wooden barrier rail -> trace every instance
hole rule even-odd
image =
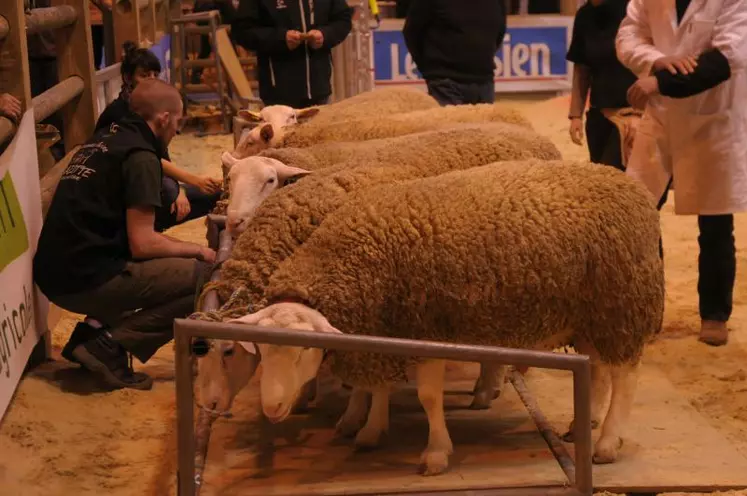
[[[33,9],[26,17],[26,30],[27,34],[35,34],[44,31],[58,29],[71,25],[77,20],[77,13],[74,7],[70,5],[62,5],[54,7]]]

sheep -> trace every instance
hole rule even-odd
[[[324,142],[347,141],[362,141],[399,136],[448,127],[461,123],[498,122],[510,123],[532,129],[531,124],[518,110],[498,104],[479,104],[441,107],[398,114],[390,114],[374,118],[363,115],[357,119],[329,122],[318,124],[311,119],[304,123],[293,127],[279,127],[270,123],[261,124],[243,137],[233,153],[234,157],[238,159],[247,157],[268,148],[305,147]]]
[[[429,155],[434,161],[444,152],[443,147],[448,146],[451,153],[462,153],[449,145],[443,144],[442,139],[451,139],[460,140],[462,136],[472,130],[482,136],[491,132],[496,137],[487,141],[491,147],[513,147],[511,140],[517,140],[531,149],[531,157],[549,160],[561,158],[561,154],[549,139],[515,125],[500,123],[469,123],[467,124],[456,124],[438,131],[429,131],[361,142],[324,142],[304,148],[273,148],[262,151],[259,156],[274,158],[287,165],[314,171],[322,169],[329,171],[349,168],[349,164],[360,161],[373,160],[381,162],[401,161],[403,153],[411,155],[410,149],[417,140],[420,145],[415,153]],[[485,146],[472,138],[469,146]]]
[[[345,203],[352,194],[371,187],[415,178],[431,176],[457,169],[488,164],[496,161],[534,158],[559,159],[561,155],[550,141],[524,128],[509,124],[495,123],[464,125],[453,128],[410,135],[406,138],[380,139],[378,155],[381,161],[364,160],[360,157],[312,173],[303,179],[277,191],[255,210],[256,203],[251,199],[254,189],[244,191],[239,187],[233,188],[227,228],[240,233],[229,259],[223,263],[221,270],[223,285],[219,290],[222,301],[226,300],[237,285],[246,286],[255,304],[261,305],[268,280],[283,260],[307,239],[329,214]],[[494,380],[487,380],[476,389],[473,408],[487,408],[494,395]],[[207,404],[231,405],[234,393],[223,387],[224,395],[218,395],[218,388],[203,401]],[[238,161],[224,152],[223,161],[232,168],[258,162],[261,157],[251,157]],[[222,344],[214,347],[212,353],[233,352],[233,346]],[[483,375],[490,379],[494,373],[488,368]],[[307,149],[313,152],[317,147]]]
[[[258,124],[252,129],[246,129],[242,134],[234,154],[236,158],[243,158],[269,146],[279,140],[280,134],[276,139],[273,130],[279,132],[285,128],[305,123],[312,119],[315,125],[326,125],[331,123],[359,119],[362,115],[372,120],[395,114],[440,107],[437,101],[423,91],[399,88],[384,88],[365,92],[332,104],[304,109],[296,109],[283,105],[273,105],[265,107],[260,111],[240,110],[238,114],[241,118]]]
[[[645,342],[659,331],[663,317],[664,291],[663,263],[659,253],[660,230],[658,212],[645,188],[620,172],[592,164],[531,161],[493,164],[363,191],[334,213],[274,272],[266,289],[267,307],[237,320],[251,325],[393,337],[547,350],[570,344],[592,359],[592,416],[595,426],[602,420],[607,394],[611,385],[611,402],[592,456],[595,463],[612,463],[618,456],[633,400],[638,367]],[[335,351],[327,355],[332,372],[345,382],[373,393],[370,415],[355,439],[358,446],[373,447],[388,428],[388,395],[391,384],[406,378],[411,365],[416,371],[418,396],[429,421],[429,440],[421,458],[427,476],[444,472],[453,449],[443,412],[444,361]],[[263,368],[260,384],[262,412],[273,422],[285,420],[302,384],[315,377],[324,357],[321,349],[256,344]]]

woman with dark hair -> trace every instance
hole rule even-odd
[[[612,166],[625,171],[622,147],[629,136],[621,136],[617,126],[610,118],[622,109],[631,107],[627,98],[627,91],[636,81],[636,76],[618,61],[615,49],[615,39],[620,24],[625,17],[628,0],[588,0],[576,13],[567,59],[574,63],[574,70],[569,118],[570,122],[570,137],[575,144],[581,145],[584,128],[583,119],[587,98],[590,93],[590,106],[586,114],[586,139],[591,161]]]
[[[195,175],[177,166],[170,160],[167,149],[162,164],[164,177],[162,183],[162,206],[156,209],[155,229],[160,232],[175,225],[206,215],[214,208],[222,193],[220,181],[212,177]],[[139,48],[130,41],[124,43],[124,54],[121,64],[122,87],[119,96],[106,107],[97,121],[95,131],[97,133],[108,128],[130,112],[129,97],[133,89],[144,79],[157,78],[161,70],[160,60],[146,48]]]

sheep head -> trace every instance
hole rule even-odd
[[[251,131],[243,133],[235,154],[236,158],[243,158],[242,153],[256,153],[270,146],[277,146],[281,142],[287,128],[306,122],[318,114],[320,109],[316,107],[301,109],[296,109],[292,107],[283,105],[269,105],[258,112],[247,110],[239,110],[238,116],[248,121],[258,123]],[[240,149],[247,150],[239,153]],[[263,138],[261,132],[265,133]]]
[[[307,170],[288,166],[277,160],[267,157],[253,156],[242,159],[236,159],[231,153],[225,152],[222,156],[223,169],[228,171],[227,175],[229,188],[229,203],[227,209],[227,216],[226,227],[233,237],[244,231],[254,216],[258,207],[271,193],[291,180],[300,176],[311,174]]]
[[[262,375],[260,379],[260,391],[263,413],[271,422],[276,423],[283,421],[290,415],[293,406],[307,383],[316,377],[322,362],[324,353],[322,349],[262,344],[256,344],[262,363]],[[255,313],[230,321],[263,327],[297,329],[308,331],[341,333],[320,313],[300,303],[278,303],[269,306]]]
[[[196,382],[196,394],[198,403],[207,409],[219,412],[228,412],[237,393],[245,387],[253,375],[259,362],[259,357],[233,342],[221,340],[214,340],[209,342],[205,341],[209,346],[204,355],[197,359],[198,372]]]

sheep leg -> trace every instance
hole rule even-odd
[[[481,363],[480,375],[473,390],[474,398],[469,408],[474,410],[489,409],[492,401],[500,396],[507,372],[507,366],[494,363]]]
[[[343,437],[351,437],[360,431],[365,423],[369,409],[368,400],[368,392],[359,388],[354,388],[352,392],[346,409],[336,426],[336,435]]]
[[[357,449],[371,449],[378,446],[382,436],[388,431],[389,425],[389,386],[381,386],[373,389],[371,405],[366,423],[360,430],[356,436],[355,441],[355,445]]]
[[[605,413],[605,409],[611,388],[609,378],[610,378],[609,367],[597,361],[591,361],[591,423],[592,429],[597,429],[601,424]],[[573,442],[574,438],[574,422],[571,421],[567,432],[561,438],[566,442]]]
[[[610,366],[612,395],[609,410],[603,424],[601,436],[597,442],[594,450],[593,461],[598,464],[611,463],[617,459],[623,443],[622,436],[625,428],[629,420],[637,384],[638,370],[639,363],[632,363],[613,366]]]
[[[419,364],[417,370],[417,383],[418,397],[427,415],[429,426],[429,434],[428,445],[421,457],[421,462],[424,466],[424,475],[436,475],[445,471],[448,467],[449,456],[453,451],[453,445],[445,421],[443,402],[445,367],[445,362],[441,360],[428,360]]]

